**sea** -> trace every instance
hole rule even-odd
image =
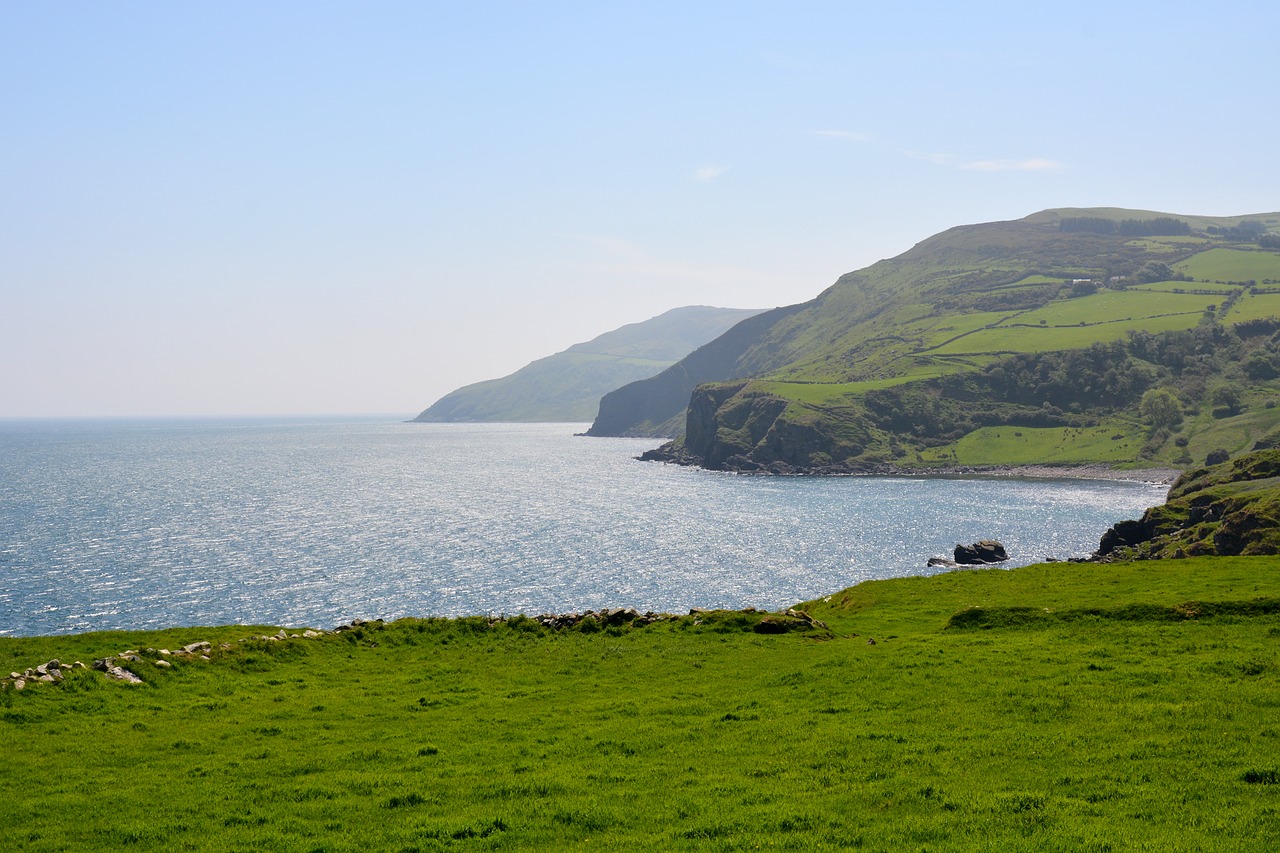
[[[955,544],[998,538],[1012,556],[1006,567],[1089,554],[1109,526],[1163,500],[1167,486],[1129,482],[971,477],[779,477],[711,472],[636,460],[656,440],[581,438],[585,424],[419,424],[393,416],[347,417],[0,421],[0,635],[28,636],[104,630],[235,624],[330,628],[353,619],[578,612],[610,606],[679,613],[693,607],[775,609],[823,596],[863,581],[935,573],[925,563],[932,556],[950,556]]]

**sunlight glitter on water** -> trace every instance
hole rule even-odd
[[[680,611],[692,606],[780,607],[869,579],[926,573],[926,558],[949,554],[955,542],[1001,538],[1018,564],[1089,553],[1108,526],[1162,500],[1165,488],[1132,483],[940,478],[774,478],[726,475],[634,461],[653,440],[578,438],[581,425],[410,424],[376,419],[268,419],[237,421],[4,422],[0,430],[0,632],[25,634],[234,622],[332,625],[356,617],[556,612],[611,606]]]

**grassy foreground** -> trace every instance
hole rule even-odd
[[[0,639],[0,669],[9,669],[210,640],[213,660],[132,666],[145,685],[110,683],[99,672],[75,671],[62,683],[0,692],[0,836],[11,850],[405,851],[447,849],[725,849],[1273,851],[1280,840],[1280,558],[1254,557],[973,571],[863,584],[806,606],[832,630],[769,635],[751,632],[756,615],[716,614],[641,627],[548,632],[532,620],[408,620],[307,640],[234,642],[267,629],[245,627]]]

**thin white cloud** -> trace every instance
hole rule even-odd
[[[911,151],[906,151],[905,156],[943,166],[966,170],[988,172],[1022,171],[1033,172],[1059,171],[1065,168],[1064,164],[1058,161],[1044,158],[1031,158],[1019,160],[1011,159],[991,159],[964,161],[952,154]]]
[[[1058,171],[1063,169],[1064,165],[1057,161],[1041,158],[1033,158],[1021,160],[999,160],[1001,159],[975,161],[963,164],[960,168],[971,170],[991,172],[1006,171]]]
[[[855,142],[865,142],[871,139],[870,135],[862,132],[841,130],[818,130],[811,132],[815,135],[820,137]]]
[[[710,165],[699,168],[693,174],[693,179],[704,184],[712,181],[729,171],[729,167],[717,165]]]

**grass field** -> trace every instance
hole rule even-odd
[[[1280,252],[1217,248],[1198,253],[1185,261],[1175,265],[1175,269],[1192,276],[1197,280],[1206,279],[1213,281],[1239,281],[1273,279],[1280,279]]]
[[[994,352],[1041,352],[1085,347],[1095,343],[1122,339],[1131,328],[1154,332],[1190,328],[1197,324],[1206,308],[1221,302],[1222,296],[1202,294],[1178,294],[1132,289],[1121,291],[1106,290],[1087,297],[1053,301],[1041,308],[1016,314],[993,328],[984,328],[991,322],[965,323],[968,318],[959,318],[951,325],[959,331],[976,330],[943,344],[947,338],[935,332],[933,338],[936,348],[928,351],[933,354],[954,354]],[[973,315],[985,320],[989,315]]]
[[[921,329],[920,333],[926,348],[936,348],[951,340],[987,327],[1007,321],[1017,316],[1016,312],[1002,311],[1004,312],[987,312],[959,315],[952,315],[942,318],[936,318],[930,327]]]
[[[63,684],[0,693],[0,820],[7,850],[275,850],[280,851],[614,849],[1270,851],[1280,842],[1280,616],[1280,560],[1240,558],[972,571],[860,585],[809,605],[832,630],[770,636],[743,630],[758,614],[705,615],[643,628],[548,634],[529,619],[488,626],[484,620],[408,621],[310,640],[236,643],[210,661],[136,667],[148,683],[131,688],[82,671]],[[13,667],[209,639],[215,643],[261,629],[228,629],[0,640],[0,655]],[[1218,602],[1217,615],[1189,619],[1187,601]]]
[[[1097,427],[1074,428],[984,427],[971,432],[952,444],[929,449],[922,453],[922,462],[967,465],[1007,465],[1105,462],[1117,463],[1132,462],[1145,440],[1144,430],[1134,425],[1108,425]]]
[[[1226,318],[1227,322],[1240,322],[1248,320],[1275,317],[1280,318],[1280,294],[1262,294],[1256,295],[1245,293],[1236,302]]]
[[[1017,322],[1037,325],[1042,319],[1049,326],[1073,326],[1082,323],[1096,323],[1132,319],[1155,318],[1170,314],[1200,313],[1209,305],[1221,302],[1220,297],[1214,295],[1153,293],[1136,290],[1113,291],[1105,290],[1086,297],[1051,302],[1042,308],[1025,313],[1017,318]]]
[[[981,330],[931,351],[932,355],[952,355],[1009,352],[1045,352],[1087,347],[1094,343],[1123,339],[1130,330],[1145,330],[1151,333],[1192,328],[1198,323],[1202,315],[1198,310],[1190,313],[1144,318],[1139,317],[1094,323],[1082,326],[1023,325],[1009,326]],[[1021,324],[1026,318],[1018,318]]]

